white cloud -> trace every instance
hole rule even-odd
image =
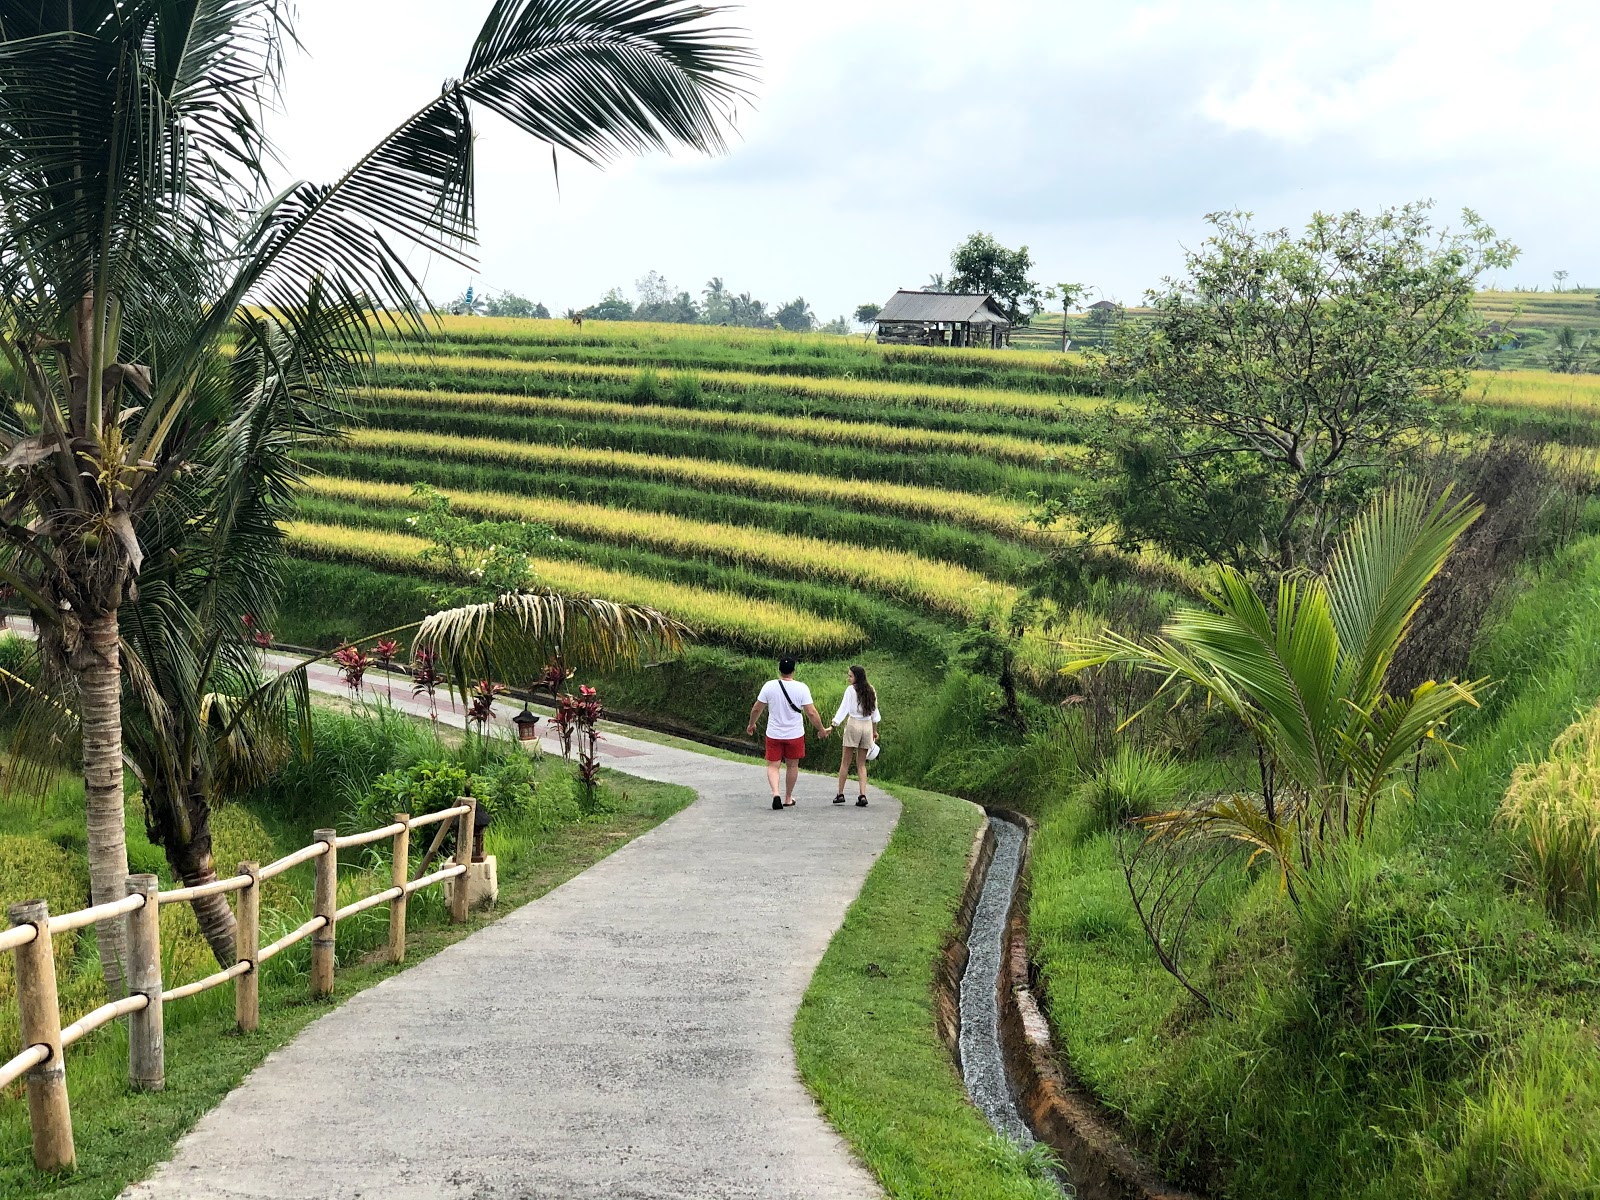
[[[1274,223],[1300,223],[1314,208],[1367,207],[1433,196],[1445,212],[1469,204],[1526,248],[1526,260],[1508,278],[1544,283],[1558,266],[1584,282],[1600,283],[1600,236],[1591,213],[1600,175],[1592,147],[1600,113],[1591,65],[1600,40],[1600,10],[1575,0],[1512,9],[1471,2],[1301,3],[1230,0],[1112,5],[1074,0],[1014,0],[976,8],[967,0],[922,0],[912,10],[896,0],[755,0],[731,17],[748,25],[764,61],[757,105],[743,114],[729,155],[712,161],[685,154],[612,164],[603,173],[564,160],[558,198],[547,153],[493,118],[483,121],[478,154],[482,285],[516,288],[557,307],[586,303],[654,268],[694,291],[713,273],[772,302],[802,293],[826,316],[924,280],[958,239],[977,227],[1032,248],[1043,276],[1083,279],[1127,300],[1179,264],[1182,244],[1203,237],[1202,214],[1218,208],[1248,207]],[[424,0],[323,0],[305,7],[301,31],[310,56],[293,63],[279,136],[292,171],[327,179],[459,69],[487,0],[462,0],[448,9]],[[450,295],[467,281],[464,271],[433,266],[429,286]]]

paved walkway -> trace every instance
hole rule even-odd
[[[173,1160],[124,1194],[126,1200],[357,1197],[409,1200],[605,1198],[699,1200],[878,1197],[880,1190],[823,1118],[796,1075],[790,1038],[792,1022],[812,972],[898,818],[899,804],[875,790],[869,809],[831,806],[832,780],[803,777],[796,809],[773,812],[762,768],[612,734],[599,745],[611,764],[634,775],[693,786],[700,798],[684,811],[552,892],[427,960],[351,998],[269,1057],[178,1145]],[[832,740],[817,761],[837,762]]]

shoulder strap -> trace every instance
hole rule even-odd
[[[780,677],[777,681],[786,702],[793,712],[798,714],[803,711],[795,705],[784,686],[782,679]]]

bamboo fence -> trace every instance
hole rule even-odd
[[[9,907],[10,928],[0,932],[0,951],[14,954],[22,1051],[0,1066],[0,1089],[23,1078],[36,1166],[43,1171],[71,1170],[76,1163],[66,1078],[65,1048],[111,1021],[128,1016],[129,1080],[134,1090],[157,1091],[165,1087],[163,1006],[233,981],[237,1027],[247,1033],[259,1028],[259,966],[308,936],[313,939],[310,988],[313,999],[328,996],[333,988],[337,923],[386,902],[389,906],[388,960],[397,964],[404,960],[407,898],[421,889],[467,874],[472,855],[476,801],[469,795],[450,808],[418,817],[397,813],[389,826],[339,837],[334,829],[316,829],[313,843],[269,864],[239,863],[238,874],[199,886],[160,891],[156,875],[129,875],[125,899],[53,916],[44,900],[29,900]],[[101,1006],[65,1027],[61,1023],[51,939],[102,921],[121,918],[127,921],[129,995]],[[162,983],[159,906],[236,892],[237,947],[235,964],[188,985],[165,990]],[[260,946],[260,884],[306,861],[315,864],[314,916],[294,931],[265,946]],[[337,851],[392,839],[392,886],[339,908],[337,904]],[[408,879],[410,831],[433,824],[440,826],[415,876]],[[448,866],[426,874],[452,824],[457,831],[454,861]],[[464,879],[451,893],[450,916],[455,923],[467,920],[468,890]]]

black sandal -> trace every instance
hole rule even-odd
[[[775,811],[781,810],[783,806],[781,798],[779,795],[774,795],[772,801],[772,809]]]
[[[796,804],[796,800],[791,799],[783,803],[783,807],[794,807]]]
[[[868,806],[868,800],[865,794],[861,794],[856,801],[856,807],[864,807]]]
[[[846,800],[845,794],[841,792],[835,796],[833,803],[835,804],[844,804]]]

